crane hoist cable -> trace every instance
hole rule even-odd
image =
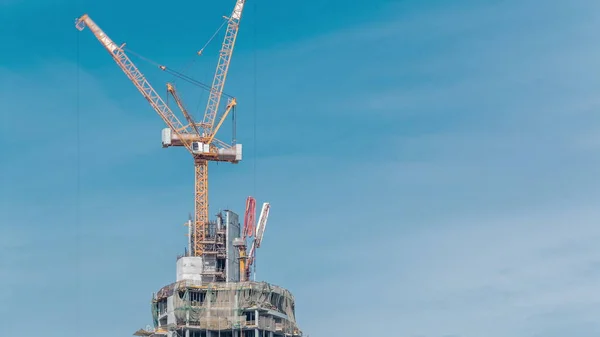
[[[172,69],[150,59],[124,46],[123,49],[141,59],[158,67],[162,70],[172,75],[173,77],[170,82],[174,85],[177,79],[182,79],[203,89],[205,89],[205,92],[210,92],[211,86],[194,79],[182,73],[187,72],[195,63],[196,57],[192,58],[190,62],[185,66],[181,72]],[[229,21],[229,17],[223,16],[223,21],[221,24],[213,34],[196,54],[197,56],[201,56],[206,48],[214,39],[223,28]],[[206,101],[202,94],[197,104],[196,111],[199,112],[201,108],[202,103]],[[221,95],[229,99],[233,99],[234,97],[224,92]],[[235,109],[233,112],[233,116],[235,116]],[[169,99],[167,94],[167,104]]]
[[[196,54],[196,56],[202,56],[204,51],[208,45],[209,45],[222,29],[228,21],[228,18],[224,16],[223,18],[224,20],[219,27],[208,40],[204,45]],[[196,106],[196,112],[200,113],[203,104],[208,98],[209,97],[204,97],[204,95],[199,95],[198,100],[198,102]],[[196,57],[192,60],[192,64],[196,61]],[[208,71],[205,76],[208,77]],[[192,66],[188,66],[188,70]],[[235,111],[232,112],[234,112],[233,116],[235,116]]]
[[[134,55],[143,60],[156,66],[162,70],[174,76],[184,80],[203,89],[207,91],[211,91],[211,86],[207,84],[201,82],[197,80],[186,75],[176,71],[142,55],[134,51],[130,48],[122,48],[129,53]],[[228,98],[232,98],[234,97],[224,92],[223,91],[222,95]]]
[[[253,83],[253,103],[252,107],[253,125],[253,182],[253,194],[256,195],[257,177],[257,103],[257,96],[258,98],[257,89],[257,48],[257,25],[256,21],[257,16],[257,1],[254,1],[253,7],[254,11],[253,20]]]
[[[223,17],[224,20],[220,26],[215,32],[209,39],[205,44],[197,53],[197,55],[201,56],[204,50],[222,29],[228,21],[228,19],[227,17]]]
[[[196,51],[196,56],[200,56],[202,55],[204,50],[212,41],[222,29],[228,21],[227,22],[226,17],[223,17],[224,20],[219,27],[207,41],[201,49],[197,52]],[[183,73],[187,73],[191,67],[195,64],[196,58],[197,57],[193,57],[182,70],[181,72]],[[174,83],[176,82],[177,76],[175,76],[172,81]]]

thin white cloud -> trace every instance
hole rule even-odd
[[[445,219],[432,227],[404,231],[391,237],[382,234],[358,246],[339,243],[335,249],[341,260],[351,260],[346,273],[325,283],[316,282],[302,292],[302,299],[312,293],[313,298],[327,297],[329,302],[345,309],[329,311],[329,307],[309,300],[298,306],[314,314],[306,323],[313,330],[326,333],[354,334],[356,327],[345,324],[348,317],[360,315],[362,323],[358,330],[381,335],[393,328],[400,336],[441,336],[452,333],[464,337],[491,336],[532,336],[551,325],[584,322],[593,315],[556,317],[551,324],[540,317],[560,310],[566,313],[592,310],[597,314],[600,309],[600,297],[595,295],[600,277],[600,251],[594,243],[600,238],[600,230],[595,225],[600,218],[600,214],[595,207],[575,207],[568,210],[545,211],[517,217],[509,216],[493,219]],[[328,295],[323,292],[336,288]],[[365,312],[357,308],[369,308]]]
[[[28,275],[24,272],[20,265],[22,262],[22,257],[25,252],[27,242],[16,224],[8,222],[6,217],[3,221],[7,221],[0,227],[0,274],[4,275],[2,283],[3,287],[0,287],[0,302],[9,304],[1,307],[0,312],[7,314],[10,310],[10,303],[12,303],[14,290],[19,284],[19,279]]]
[[[307,123],[330,123],[333,115],[345,120],[330,125],[337,129],[360,116],[365,124],[376,119],[399,125],[394,135],[368,134],[355,129],[357,137],[378,137],[380,146],[354,153],[355,163],[340,157],[336,175],[328,171],[331,163],[336,161],[336,148],[331,147],[331,161],[307,154],[303,159],[273,158],[264,165],[279,173],[286,165],[306,167],[308,182],[289,175],[286,186],[302,210],[301,219],[279,219],[278,225],[297,228],[300,248],[274,243],[271,249],[284,251],[299,264],[284,270],[294,275],[285,281],[296,290],[298,315],[306,331],[312,334],[425,336],[496,337],[529,337],[565,335],[587,337],[600,328],[593,318],[600,313],[598,292],[600,251],[594,247],[600,236],[596,224],[600,218],[596,205],[600,198],[595,177],[600,165],[595,155],[593,132],[600,124],[595,112],[600,106],[594,92],[600,83],[593,72],[599,50],[589,43],[589,33],[597,24],[592,1],[564,7],[554,3],[543,9],[531,2],[506,2],[474,15],[471,11],[420,14],[417,20],[397,24],[412,25],[413,35],[392,27],[397,23],[374,24],[373,34],[356,34],[355,44],[347,31],[294,49],[302,59],[285,73],[291,75],[290,86],[314,74],[310,84],[320,89],[335,84],[345,95],[331,95],[331,104],[313,104],[328,93],[315,90],[299,99],[292,109]],[[350,69],[340,55],[365,56]],[[445,36],[442,28],[457,22],[465,28]],[[418,28],[430,28],[428,46],[423,46]],[[426,26],[442,17],[446,20],[436,30]],[[269,174],[270,179],[281,181],[283,175]],[[572,13],[571,19],[556,21],[566,13]],[[309,278],[298,270],[315,271]],[[273,224],[270,231],[283,235]],[[413,47],[423,48],[420,57]],[[322,172],[313,169],[322,163]]]
[[[39,189],[49,190],[68,184],[74,187],[77,171],[86,179],[97,180],[110,172],[115,166],[130,165],[143,155],[161,150],[160,139],[161,120],[141,97],[132,97],[133,105],[127,105],[128,101],[115,102],[100,82],[83,69],[79,70],[80,80],[76,81],[76,67],[72,64],[56,62],[51,66],[41,66],[28,72],[17,73],[0,68],[0,90],[10,98],[8,108],[13,111],[0,128],[2,141],[7,149],[0,170],[6,182],[19,182],[18,187],[12,184],[5,197],[12,198],[39,193]],[[76,84],[79,83],[80,104],[77,111],[76,98]],[[147,110],[142,112],[126,110],[131,106]],[[40,164],[45,169],[35,170]]]

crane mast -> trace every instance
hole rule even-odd
[[[241,160],[242,149],[241,144],[227,144],[219,140],[215,136],[227,115],[237,104],[234,98],[229,101],[222,117],[215,128],[214,124],[221,99],[239,27],[245,0],[237,0],[232,13],[228,20],[227,30],[221,48],[213,82],[202,123],[195,123],[185,109],[173,86],[168,84],[168,91],[175,99],[177,104],[189,123],[185,125],[181,122],[126,54],[122,46],[118,46],[97,26],[87,14],[76,20],[76,27],[81,31],[86,25],[106,49],[124,72],[163,120],[168,127],[162,131],[162,147],[183,146],[191,153],[194,160],[195,183],[194,217],[193,226],[190,231],[191,235],[190,256],[216,255],[215,242],[208,235],[209,216],[208,211],[208,161],[222,161],[236,164]],[[203,132],[198,130],[199,125]]]

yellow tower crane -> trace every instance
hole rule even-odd
[[[228,23],[209,97],[202,123],[196,123],[187,111],[177,94],[173,85],[167,84],[167,90],[174,98],[178,106],[187,120],[187,124],[182,123],[125,53],[124,44],[120,46],[112,41],[86,13],[76,20],[76,28],[81,31],[87,26],[106,49],[119,66],[168,126],[162,132],[162,147],[183,146],[190,152],[194,160],[195,172],[195,215],[191,232],[190,256],[203,256],[216,254],[215,242],[208,237],[208,161],[217,161],[237,163],[242,159],[242,146],[233,142],[229,144],[214,137],[229,113],[237,105],[234,97],[228,101],[225,111],[217,124],[214,123],[222,96],[231,58],[236,40],[245,0],[238,0],[230,17],[226,17]],[[160,66],[161,70],[167,70],[165,66]]]

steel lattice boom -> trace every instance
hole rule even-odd
[[[238,0],[230,17],[221,50],[214,78],[202,124],[202,126],[207,134],[212,134],[213,130],[214,122],[221,98],[231,59],[238,31],[245,0]]]

